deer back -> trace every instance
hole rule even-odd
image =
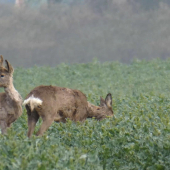
[[[87,100],[85,95],[81,92],[77,90],[67,89],[69,88],[63,88],[55,86],[38,86],[30,92],[26,98],[26,100],[30,98],[31,96],[35,96],[33,97],[39,99],[43,102],[37,107],[35,107],[35,109],[39,114],[40,116],[44,116],[49,115],[58,117],[69,118],[72,120],[76,121],[80,120],[84,117],[86,116],[87,118]],[[82,114],[80,113],[82,110]]]

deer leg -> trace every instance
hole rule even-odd
[[[39,116],[37,112],[35,111],[34,111],[30,114],[28,114],[28,131],[27,136],[30,138],[35,128],[37,122],[39,118]]]
[[[83,108],[78,108],[73,112],[74,118],[73,120],[76,122],[79,121],[84,122],[88,116],[88,113],[86,108],[85,107]]]
[[[7,124],[5,120],[0,120],[0,124],[1,132],[2,134],[6,134],[7,126]]]
[[[0,115],[0,123],[1,133],[4,134],[6,133],[7,127],[7,121],[6,123],[7,118],[7,114],[4,109],[5,108],[0,108],[0,112],[1,110]]]
[[[8,115],[7,122],[7,127],[11,127],[10,126],[16,119],[15,115]]]
[[[43,121],[43,122],[38,132],[37,131],[37,136],[42,136],[42,135],[50,126],[53,122],[54,120],[50,118],[49,120],[49,118],[44,120]]]

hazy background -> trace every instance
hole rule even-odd
[[[20,8],[15,6],[14,5],[15,0],[0,0],[0,53],[15,66],[28,67],[35,65],[45,65],[54,66],[62,62],[73,63],[91,62],[94,57],[101,61],[110,61],[117,60],[123,62],[131,62],[134,58],[143,59],[161,58],[164,59],[170,57],[170,2],[167,0],[62,0],[57,0],[57,3],[50,4],[45,0],[34,1],[29,0],[25,1],[25,6]]]

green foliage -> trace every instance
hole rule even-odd
[[[113,99],[113,108],[116,118],[106,119],[100,122],[92,119],[87,120],[83,123],[75,123],[69,120],[65,123],[54,123],[42,137],[36,137],[35,135],[30,139],[26,138],[27,128],[27,117],[25,109],[23,114],[12,126],[8,131],[8,135],[0,136],[0,170],[16,170],[20,169],[43,170],[84,170],[105,170],[115,169],[126,170],[138,169],[157,170],[168,170],[170,166],[170,113],[170,60],[162,61],[163,60],[142,61],[136,60],[131,65],[127,65],[116,62],[101,63],[95,60],[91,63],[87,64],[78,64],[70,65],[64,63],[56,67],[35,67],[28,69],[19,68],[15,69],[14,78],[14,85],[24,98],[28,92],[36,86],[43,84],[50,85],[54,85],[78,89],[86,94],[90,102],[98,105],[100,96],[105,97],[108,92],[112,93]],[[39,120],[36,130],[36,132],[41,123]]]

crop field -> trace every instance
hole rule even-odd
[[[82,123],[75,123],[69,120],[65,123],[54,123],[42,137],[36,137],[35,135],[30,139],[27,138],[27,119],[26,110],[24,109],[23,114],[8,130],[8,134],[4,136],[0,134],[0,170],[94,170],[109,170],[113,169],[124,170],[169,170],[170,164],[170,60],[161,60],[157,59],[149,61],[142,61],[136,60],[132,63],[128,65],[117,62],[111,62],[101,63],[94,59],[93,62],[86,64],[61,64],[55,67],[33,67],[28,69],[22,68],[15,68],[14,77],[14,86],[19,91],[23,98],[35,87],[39,85],[53,85],[71,88],[80,90],[85,93],[89,101],[94,104],[99,105],[100,95],[104,98],[109,91],[112,95],[113,101],[113,107],[115,118],[109,118],[99,122],[93,119],[89,119]],[[37,125],[35,131],[36,132],[41,122],[41,119]]]

